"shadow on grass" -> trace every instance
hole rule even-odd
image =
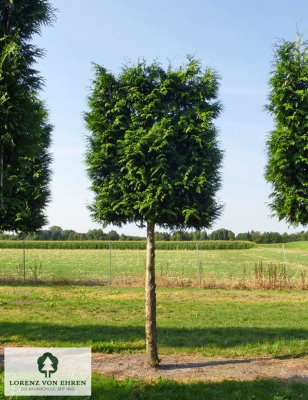
[[[92,380],[92,394],[91,399],[98,400],[141,400],[184,400],[188,399],[201,400],[280,400],[285,400],[308,399],[308,386],[299,382],[287,382],[265,379],[248,382],[225,381],[214,383],[184,383],[159,379],[151,383],[147,383],[143,381],[130,379],[122,381],[117,381],[113,378],[94,376]],[[30,400],[49,399],[56,400],[64,397],[33,397],[31,396],[26,398]],[[18,397],[14,399],[24,399],[25,397]],[[89,399],[89,397],[83,397],[83,399]],[[69,400],[75,397],[68,397]],[[0,399],[5,398],[0,395]]]
[[[0,322],[0,342],[5,345],[10,345],[28,343],[44,342],[54,346],[63,344],[90,345],[94,351],[111,352],[144,350],[144,326],[122,326],[96,325],[77,325],[73,326],[62,324],[57,325],[55,321],[50,323],[22,322]],[[295,343],[299,341],[303,344],[308,338],[308,329],[243,327],[209,328],[158,328],[158,341],[160,347],[202,349],[202,347],[224,349],[249,346],[269,346],[284,343]],[[290,352],[286,356],[293,356],[299,353],[303,356],[305,352],[304,348],[297,348],[297,353],[293,352],[290,346]],[[279,356],[283,356],[280,351]]]
[[[203,363],[196,363],[174,364],[160,364],[158,368],[160,369],[158,370],[178,370],[196,368],[210,367],[224,365],[248,364],[258,360],[260,359],[242,359],[238,360],[232,359],[231,358],[225,361],[214,361]]]
[[[308,399],[308,385],[298,382],[287,382],[276,380],[261,380],[244,382],[234,381],[226,381],[214,383],[206,383],[202,382],[192,383],[183,383],[169,380],[159,379],[151,383],[147,383],[136,380],[117,381],[113,378],[101,378],[94,376],[93,383],[92,398],[97,400],[132,399],[143,399],[152,400],[161,399],[165,400],[184,399],[194,399],[211,400],[215,399],[230,400],[261,400]]]
[[[204,382],[191,383],[183,383],[159,378],[150,383],[141,380],[131,379],[118,381],[111,377],[102,377],[94,374],[92,378],[92,394],[91,399],[96,400],[135,400],[139,399],[150,400],[184,400],[188,399],[201,400],[276,400],[283,400],[304,399],[308,399],[308,385],[298,382],[293,382],[265,379],[253,381],[228,381],[208,383]],[[48,399],[52,400],[63,399],[63,397],[55,397],[29,396],[27,400],[33,400]],[[2,396],[3,388],[0,374],[0,399],[5,399]],[[25,399],[25,397],[18,396],[13,399]],[[73,399],[76,397],[65,397],[68,399]],[[91,397],[83,397],[83,399],[88,399]]]

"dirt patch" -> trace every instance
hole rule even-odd
[[[17,300],[13,300],[10,302],[11,304],[20,305],[27,303],[27,304],[30,303],[34,303],[38,302],[37,300],[21,299]]]
[[[284,359],[262,358],[232,358],[209,357],[181,355],[170,355],[160,356],[161,362],[157,369],[145,369],[143,364],[144,362],[144,355],[105,355],[94,353],[92,356],[92,370],[105,375],[113,375],[118,379],[124,379],[129,377],[150,380],[160,377],[182,381],[220,381],[225,379],[230,380],[247,381],[254,380],[258,378],[271,378],[293,380],[297,380],[308,382],[308,359]]]
[[[110,354],[92,353],[92,370],[104,375],[113,375],[116,379],[135,378],[143,379],[148,381],[161,377],[185,382],[188,381],[217,381],[226,380],[249,381],[262,378],[272,378],[286,380],[298,380],[304,382],[308,382],[308,359],[304,358],[290,359],[256,358],[234,358],[206,357],[195,355],[164,355],[160,356],[161,362],[158,368],[154,369],[144,369],[144,355],[140,354],[125,355],[123,354]],[[0,346],[0,368],[4,366],[4,348]]]

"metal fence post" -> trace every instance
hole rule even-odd
[[[112,265],[111,250],[111,243],[109,240],[109,283],[112,284]]]
[[[25,255],[25,240],[23,240],[23,268],[24,282],[25,284],[26,276],[26,270]]]
[[[288,267],[286,258],[284,244],[282,244],[283,252],[284,256],[285,270],[285,274],[288,280],[289,282],[290,280],[288,271]]]
[[[199,284],[201,284],[201,267],[199,257],[198,247],[198,243],[196,243],[196,250],[197,258],[198,274]]]

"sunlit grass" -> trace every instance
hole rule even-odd
[[[308,338],[308,297],[306,291],[259,291],[183,289],[159,288],[157,294],[157,314],[159,349],[162,354],[183,353],[191,353],[209,356],[243,357],[256,356],[302,356],[307,354]],[[5,286],[0,289],[0,343],[10,346],[25,345],[46,347],[51,346],[91,346],[94,351],[110,353],[115,352],[143,352],[145,348],[144,337],[144,292],[143,288],[113,287],[40,287]]]
[[[147,382],[139,379],[133,379],[117,380],[113,377],[100,376],[97,374],[93,374],[92,381],[92,394],[91,399],[96,400],[125,400],[129,399],[134,400],[142,399],[147,400],[186,400],[190,399],[199,400],[282,400],[308,399],[308,385],[298,382],[285,382],[276,380],[264,379],[243,382],[235,381],[209,382],[180,382],[159,378],[151,382]],[[0,372],[0,399],[25,399],[25,397],[18,396],[4,397],[1,393],[4,393],[3,374]],[[36,396],[28,396],[27,400],[54,399],[63,399],[63,397],[54,396],[50,397]],[[77,398],[68,396],[64,398],[68,400]],[[81,397],[82,400],[87,400],[91,397]]]
[[[157,315],[159,354],[198,354],[206,356],[243,357],[269,356],[273,357],[308,357],[308,295],[306,291],[208,290],[193,288],[158,288],[157,293]],[[0,287],[0,342],[2,346],[71,347],[92,347],[92,351],[111,353],[141,353],[145,352],[144,331],[144,288],[121,287],[45,286],[7,285]],[[151,382],[135,379],[117,380],[111,377],[94,374],[92,378],[92,399],[100,400],[127,399],[204,399],[259,400],[308,399],[308,386],[303,383],[263,379],[245,382],[228,381],[218,382],[177,382],[160,378]],[[3,372],[0,371],[0,399],[8,399],[3,396]],[[26,397],[31,400],[47,397]],[[24,397],[11,397],[11,399],[21,399]]]

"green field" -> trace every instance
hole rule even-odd
[[[258,356],[296,356],[307,355],[308,337],[308,295],[306,291],[261,291],[223,290],[192,288],[157,288],[157,313],[159,346],[161,354],[186,353],[194,353],[209,356],[241,357]],[[91,346],[94,351],[110,353],[117,352],[144,352],[144,288],[101,286],[92,287],[74,286],[61,287],[35,286],[1,286],[0,291],[0,300],[1,314],[0,344],[14,346],[23,345],[38,346]]]
[[[290,290],[262,290],[229,290],[207,289],[187,286],[199,286],[199,264],[200,268],[201,287],[229,287],[232,282],[236,288],[252,282],[252,288],[257,288],[255,267],[262,265],[264,282],[269,282],[268,268],[277,267],[279,271],[285,271],[284,256],[281,245],[264,245],[249,249],[229,250],[156,250],[158,343],[160,354],[198,354],[206,356],[235,357],[280,357],[295,358],[308,357],[308,295],[306,291]],[[91,346],[93,351],[107,353],[141,353],[145,352],[144,333],[144,280],[145,250],[96,249],[29,249],[25,251],[26,279],[24,285],[0,285],[0,346],[73,347]],[[92,379],[93,391],[91,398],[99,400],[130,399],[175,399],[288,400],[308,398],[308,387],[305,383],[262,379],[250,382],[225,381],[215,383],[193,382],[187,383],[158,379],[151,383],[134,379],[119,381],[110,376],[101,376],[94,374]],[[284,245],[290,282],[297,282],[295,286],[301,289],[308,284],[308,244],[301,242]],[[24,282],[23,250],[0,248],[0,279],[19,279]],[[107,284],[110,278],[110,266],[113,286],[78,286],[83,282]],[[43,282],[67,281],[67,286],[44,286]],[[0,399],[3,399],[3,374],[0,370]],[[33,280],[42,284],[34,286],[26,284]],[[277,279],[289,283],[287,279],[278,275]],[[27,397],[33,400],[47,397]]]
[[[159,354],[200,354],[206,356],[239,357],[276,357],[299,358],[308,356],[308,295],[306,291],[208,290],[197,288],[157,288],[157,314]],[[69,286],[62,287],[5,285],[0,287],[0,342],[2,346],[73,347],[92,346],[92,351],[108,353],[141,353],[145,352],[144,333],[144,288],[99,286],[95,287]],[[93,399],[103,400],[120,399],[236,399],[240,400],[259,399],[308,399],[308,387],[303,383],[261,379],[251,382],[226,381],[214,383],[184,383],[159,379],[151,383],[133,379],[121,381],[117,381],[112,377],[93,375]],[[3,374],[0,373],[0,399],[2,382]]]
[[[72,249],[25,249],[25,271],[24,269],[22,249],[8,249],[0,248],[0,280],[11,279],[19,279],[23,282],[24,274],[27,282],[32,280],[53,282],[68,280],[78,282],[107,283],[111,280],[114,284],[142,284],[144,279],[145,261],[145,250],[121,250],[115,249],[110,250]],[[268,279],[268,269],[273,265],[276,269],[277,280],[287,279],[283,275],[285,270],[284,259],[284,254],[281,246],[259,246],[251,249],[231,250],[171,250],[156,250],[156,272],[158,284],[198,285],[200,279],[203,285],[215,285],[216,280],[220,282],[226,281],[235,285],[240,281],[251,282],[256,278],[255,266],[262,264],[264,279]],[[301,285],[307,271],[308,278],[308,250],[297,250],[298,244],[293,243],[285,248],[288,278],[298,281],[296,286]],[[307,242],[301,243],[302,249],[307,249]]]
[[[279,248],[281,249],[283,245],[285,249],[302,250],[308,250],[308,242],[306,241],[299,241],[297,242],[290,242],[282,244],[281,243],[277,244],[261,244],[257,245],[260,247],[271,248]]]

